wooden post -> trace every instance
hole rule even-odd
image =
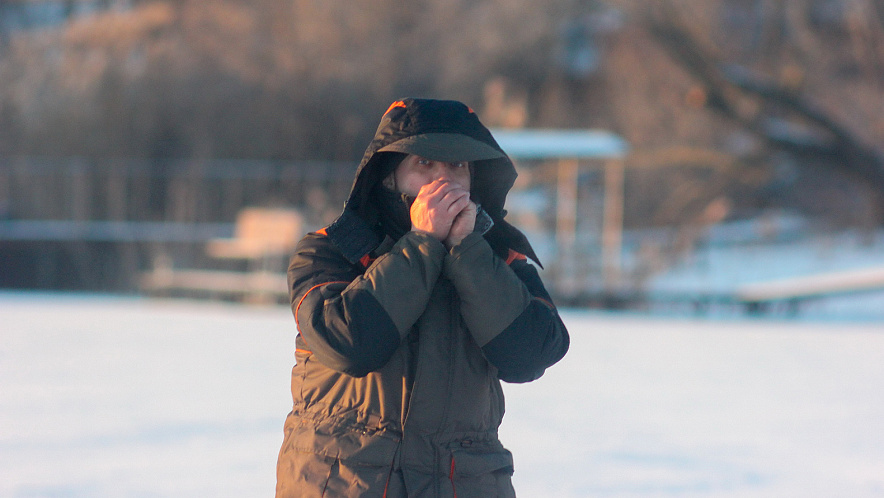
[[[109,220],[122,221],[126,220],[128,211],[127,200],[129,193],[127,189],[127,181],[131,174],[128,167],[130,163],[122,161],[112,161],[110,167],[107,168],[106,187],[107,211],[103,218]]]
[[[0,165],[0,215],[3,219],[8,218],[12,207],[12,180],[13,176],[11,172],[11,166],[7,164]]]
[[[565,158],[559,160],[558,169],[558,181],[556,237],[558,258],[557,266],[558,272],[558,287],[561,292],[570,294],[574,292],[576,283],[574,277],[574,260],[576,237],[578,161],[576,158]]]
[[[625,174],[623,161],[619,159],[615,159],[605,162],[605,188],[602,243],[603,278],[606,292],[610,293],[618,288],[620,284],[624,199],[624,180]]]
[[[91,219],[91,211],[90,206],[93,194],[90,187],[90,180],[88,166],[83,160],[77,159],[68,164],[68,172],[70,176],[69,182],[71,195],[70,200],[70,216],[72,220],[83,221]]]

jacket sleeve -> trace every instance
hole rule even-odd
[[[424,234],[410,233],[400,239],[390,251],[377,259],[364,271],[344,258],[326,237],[313,234],[306,237],[299,244],[289,266],[288,277],[292,309],[303,344],[320,362],[333,369],[354,376],[363,376],[382,367],[392,357],[402,339],[424,311],[433,287],[440,274],[445,255],[445,248],[441,243]]]
[[[461,301],[461,313],[468,328],[490,363],[497,367],[499,379],[509,382],[527,382],[539,378],[547,368],[562,358],[569,348],[569,335],[535,269],[523,258],[517,259],[510,264],[495,255],[483,236],[474,233],[467,237],[446,256],[444,270],[447,277],[454,283]]]

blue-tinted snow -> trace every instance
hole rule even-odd
[[[574,338],[569,355],[534,384],[507,386],[507,413],[500,436],[516,457],[516,487],[523,497],[641,497],[662,496],[733,497],[884,496],[884,331],[879,323],[819,323],[796,321],[667,319],[570,311],[562,314]],[[287,308],[82,296],[0,293],[0,497],[212,496],[217,497],[273,496],[275,461],[289,404],[289,374],[293,357],[294,323]]]

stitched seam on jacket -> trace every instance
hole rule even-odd
[[[462,243],[455,247],[458,249],[456,255],[451,253],[449,249],[448,255],[452,257],[452,263],[460,260],[463,255],[471,250],[484,239],[482,238],[477,238],[468,245],[462,245]]]
[[[303,302],[310,293],[314,290],[325,285],[337,283],[343,283],[348,284],[351,282],[345,281],[332,281],[315,285],[308,290],[300,300],[296,306],[294,314],[296,322],[296,326],[300,334],[300,327],[298,315],[300,307]]]
[[[556,307],[549,301],[543,298],[535,296],[532,296],[532,299],[535,300],[539,301],[547,307],[552,310],[556,310]]]

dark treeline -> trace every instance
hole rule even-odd
[[[771,207],[792,208],[842,224],[877,225],[884,223],[884,21],[884,1],[668,0],[657,2],[554,0],[541,4],[526,0],[417,0],[413,2],[333,0],[143,0],[69,19],[61,25],[5,32],[0,39],[0,156],[271,159],[276,160],[358,160],[382,112],[392,100],[405,96],[456,98],[469,103],[491,126],[609,128],[623,135],[634,148],[628,182],[627,225],[636,226],[689,222],[723,209],[732,217]]]

